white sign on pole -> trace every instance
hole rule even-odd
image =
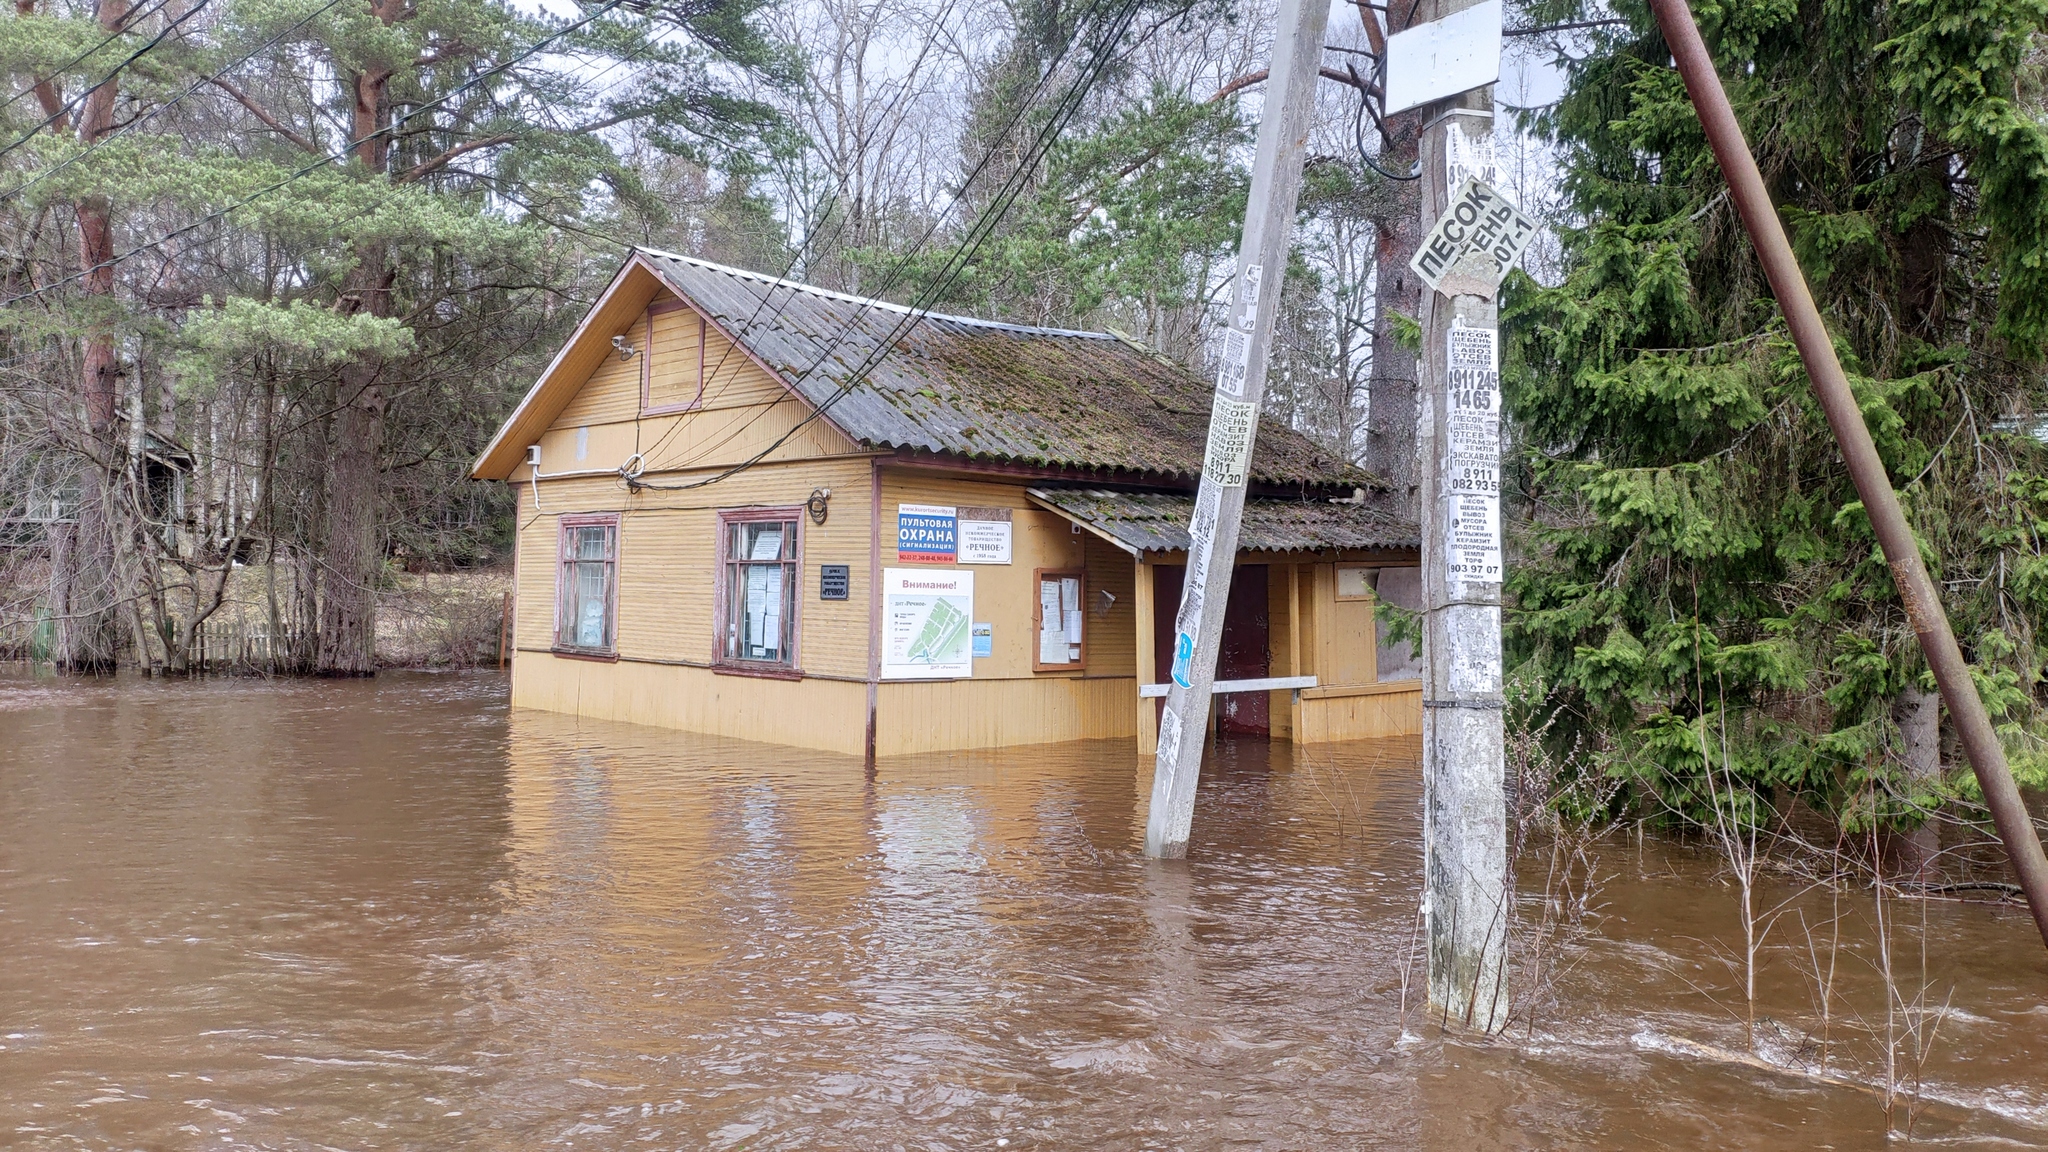
[[[883,574],[883,642],[880,673],[883,679],[963,678],[972,676],[973,573],[956,570],[887,568]]]
[[[1533,239],[1538,226],[1493,187],[1469,177],[1458,188],[1447,207],[1411,259],[1411,268],[1435,290],[1446,295],[1473,295],[1489,300]]]
[[[1448,392],[1448,449],[1444,457],[1443,487],[1446,503],[1446,577],[1452,585],[1502,582],[1501,531],[1499,509],[1500,479],[1500,386],[1497,353],[1497,332],[1491,329],[1453,327],[1447,335]]]
[[[1395,34],[1387,39],[1385,114],[1390,115],[1497,82],[1500,69],[1502,17],[1502,0],[1486,0],[1449,16]]]

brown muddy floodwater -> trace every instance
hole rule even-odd
[[[1505,1042],[1457,1041],[1399,1005],[1418,896],[1416,747],[1349,746],[1293,760],[1285,744],[1226,746],[1205,775],[1189,861],[1145,861],[1140,764],[1124,743],[885,762],[872,782],[848,759],[509,710],[495,675],[388,675],[368,683],[0,683],[0,1145],[8,1148],[603,1149],[1875,1148],[1887,1143],[1881,1050],[1887,1010],[1863,891],[1845,894],[1828,1080],[1804,1073],[1796,1030],[1818,1031],[1817,1001],[1801,974],[1807,937],[1780,925],[1762,973],[1761,1059],[1742,1064],[1738,982],[1716,956],[1737,936],[1733,892],[1696,850],[1618,838],[1602,850],[1600,906],[1582,938],[1545,959],[1567,975]],[[1891,1125],[1930,1145],[2022,1147],[2048,1145],[2048,966],[2023,914],[1999,906],[1902,903],[1893,952],[1908,1004],[1923,986],[1951,1008]],[[1520,883],[1532,917],[1540,915],[1545,867],[1527,863]]]

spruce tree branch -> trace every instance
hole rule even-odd
[[[207,79],[214,86],[227,93],[266,126],[302,150],[315,155],[321,154],[322,150],[311,140],[285,123],[233,82],[221,76],[212,76]]]

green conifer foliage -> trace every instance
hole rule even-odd
[[[1552,289],[1518,278],[1504,298],[1507,390],[1527,507],[1507,626],[1519,676],[1560,738],[1582,737],[1648,807],[1696,820],[1711,808],[1707,766],[1729,766],[1743,805],[1807,803],[1849,828],[1915,826],[1931,806],[1971,786],[1958,756],[1943,781],[1906,773],[1890,705],[1900,692],[1931,684],[1880,553],[1669,55],[1645,4],[1622,3],[1627,28],[1605,31],[1570,69],[1566,97],[1535,122],[1563,151],[1575,224],[1567,230],[1568,279]],[[1693,7],[1956,627],[2023,779],[2039,783],[2040,625],[2048,611],[2048,454],[2033,435],[2045,396],[2036,359],[2048,334],[2048,150],[2033,62],[2048,7],[2037,0],[1704,0]],[[1545,21],[1610,16],[1574,0],[1545,7]]]

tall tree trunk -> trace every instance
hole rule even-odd
[[[326,527],[317,672],[335,677],[374,674],[375,590],[382,559],[377,516],[380,482],[379,462],[386,402],[378,365],[351,363],[342,374],[342,401],[334,420],[327,489]]]
[[[383,559],[379,537],[380,455],[388,399],[380,360],[366,353],[343,368],[329,451],[317,673],[330,676],[374,675],[375,631],[375,589]],[[355,157],[374,178],[388,178],[391,153],[389,87],[392,70],[373,66],[351,78],[354,101],[351,123]],[[388,246],[373,240],[357,246],[357,262],[341,302],[342,312],[391,316],[391,295],[396,276]],[[404,11],[398,0],[373,0],[370,11],[388,26]]]
[[[1424,231],[1420,219],[1420,181],[1391,182],[1394,195],[1384,198],[1371,220],[1377,230],[1375,290],[1364,466],[1390,484],[1400,509],[1411,516],[1418,512],[1417,376],[1415,352],[1401,346],[1395,335],[1394,314],[1420,317],[1423,283],[1409,266]],[[1389,172],[1406,175],[1419,155],[1421,111],[1409,111],[1388,118],[1378,163]],[[1388,33],[1403,31],[1421,7],[1390,4],[1387,13]]]
[[[61,671],[99,672],[113,669],[119,649],[118,610],[127,593],[116,574],[126,569],[115,550],[126,537],[121,501],[126,452],[116,426],[118,352],[111,314],[115,285],[112,205],[106,196],[88,195],[74,204],[88,329],[84,341],[80,387],[85,425],[79,451],[83,459],[78,527],[63,570],[71,627],[58,632],[66,640],[53,655]],[[89,93],[78,113],[76,136],[83,147],[95,145],[113,131],[118,79],[110,78]],[[131,11],[126,0],[99,0],[95,14],[102,30],[111,36],[124,26]],[[46,92],[38,91],[53,116],[62,106],[54,87]]]
[[[1942,776],[1939,694],[1909,685],[1893,699],[1891,710],[1901,736],[1901,758],[1905,764],[1908,782],[1922,786]],[[1931,819],[1913,831],[1893,837],[1893,847],[1905,876],[1916,880],[1927,879],[1936,868],[1940,845],[1937,825]]]

